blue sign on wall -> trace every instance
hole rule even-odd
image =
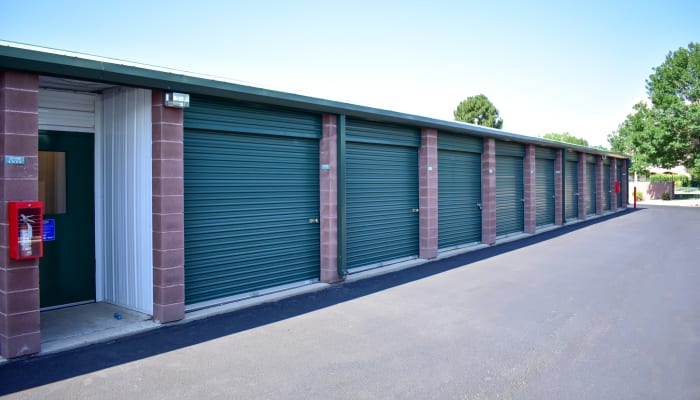
[[[43,238],[42,236],[43,241],[55,241],[55,220],[53,219],[45,219],[43,222]]]

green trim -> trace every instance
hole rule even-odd
[[[168,90],[288,107],[311,112],[338,114],[381,122],[395,123],[423,128],[431,128],[454,133],[472,135],[526,144],[535,144],[554,148],[569,149],[594,154],[604,154],[610,157],[627,159],[628,156],[587,147],[506,132],[500,130],[452,121],[448,121],[328,100],[248,86],[190,75],[183,72],[157,69],[151,66],[69,52],[55,50],[0,41],[0,68],[31,72],[39,74],[153,89]]]
[[[346,165],[347,161],[346,156],[346,116],[342,114],[338,116],[337,127],[337,217],[337,230],[338,252],[337,268],[339,276],[344,278],[347,274],[347,233],[346,228],[347,224],[346,220],[347,216],[346,209]]]

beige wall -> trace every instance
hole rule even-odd
[[[673,198],[674,192],[674,186],[673,182],[657,182],[653,183],[647,182],[639,182],[635,183],[633,182],[629,184],[629,201],[632,202],[634,201],[634,187],[636,186],[638,192],[642,192],[644,195],[644,200],[661,200],[663,192],[669,192]]]

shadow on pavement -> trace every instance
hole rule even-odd
[[[164,353],[297,316],[347,301],[375,293],[463,266],[504,253],[522,248],[641,210],[628,208],[627,211],[608,215],[510,242],[471,252],[351,283],[341,283],[321,291],[305,294],[182,324],[168,326],[104,343],[100,343],[58,353],[31,357],[10,361],[0,366],[0,395],[7,394],[47,384]]]

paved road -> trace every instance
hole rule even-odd
[[[277,398],[316,399],[700,399],[700,212],[697,208],[651,207],[481,251],[392,274],[189,324],[167,328],[104,345],[0,366],[0,386],[13,399],[268,399]],[[20,391],[23,387],[44,384]]]

